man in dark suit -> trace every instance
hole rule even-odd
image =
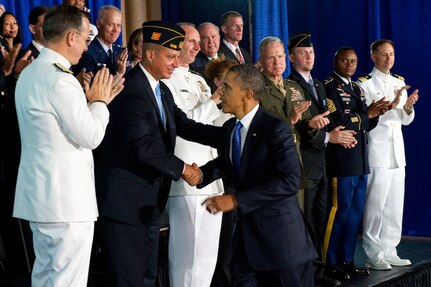
[[[310,120],[299,121],[296,126],[298,132],[300,136],[300,151],[307,181],[307,186],[304,190],[304,215],[315,246],[321,261],[321,253],[323,238],[323,228],[325,221],[327,206],[327,181],[325,155],[325,148],[328,142],[336,144],[350,144],[355,141],[354,131],[342,131],[343,127],[336,127],[331,132],[327,132],[326,125],[329,124],[326,96],[324,85],[318,80],[312,77],[311,72],[314,65],[314,50],[309,33],[299,33],[290,38],[288,45],[289,53],[288,57],[293,67],[288,78],[294,81],[300,85],[304,92],[304,97],[306,101],[312,101],[309,110],[313,118]]]
[[[35,6],[30,12],[28,17],[29,23],[29,29],[32,35],[32,40],[26,48],[21,50],[18,59],[19,59],[29,50],[31,51],[31,55],[34,59],[38,57],[40,50],[44,47],[44,43],[42,29],[44,17],[48,8],[45,6]]]
[[[219,55],[224,54],[226,59],[234,60],[241,64],[252,64],[252,59],[248,52],[244,48],[239,47],[239,41],[241,41],[243,36],[243,20],[242,16],[239,12],[235,11],[228,11],[223,14],[221,18],[221,29],[224,35],[223,39],[220,45],[219,51]]]
[[[341,47],[337,51],[333,60],[334,71],[325,82],[329,113],[335,124],[344,126],[346,130],[356,130],[356,144],[347,148],[340,145],[328,143],[327,156],[328,177],[331,183],[330,188],[331,207],[324,240],[324,254],[326,259],[325,274],[332,278],[344,278],[346,273],[351,277],[362,274],[369,274],[367,269],[356,267],[353,261],[357,236],[361,226],[367,188],[367,177],[370,172],[367,151],[367,132],[376,126],[380,115],[386,111],[388,103],[384,98],[371,104],[368,108],[365,102],[365,97],[361,95],[361,90],[351,79],[356,70],[357,64],[357,55],[351,47]]]
[[[212,142],[220,141],[220,127],[206,126],[189,119],[175,104],[169,88],[159,79],[168,79],[178,64],[178,59],[185,35],[184,30],[176,25],[161,21],[150,21],[143,24],[143,55],[141,63],[135,66],[126,76],[125,89],[119,98],[110,107],[110,120],[100,153],[100,161],[97,167],[97,190],[103,253],[105,254],[109,286],[154,286],[157,273],[158,244],[161,214],[165,207],[172,180],[184,179],[188,182],[196,184],[200,177],[197,166],[193,167],[174,156],[175,140],[177,135],[189,140],[195,141],[203,135]]]
[[[121,33],[122,21],[121,11],[116,6],[107,5],[100,8],[98,12],[98,18],[96,22],[98,30],[98,34],[89,46],[87,51],[82,56],[78,64],[72,67],[74,74],[77,75],[85,68],[85,72],[94,74],[105,65],[110,71],[110,73],[114,75],[119,74],[123,75],[126,73],[128,60],[128,52],[126,48],[115,43]]]
[[[314,286],[314,282],[312,260],[317,256],[305,225],[296,197],[300,180],[299,160],[292,137],[292,131],[286,122],[267,113],[259,104],[259,97],[264,91],[264,81],[258,69],[250,65],[237,65],[230,68],[225,77],[221,96],[223,112],[235,114],[235,117],[223,124],[224,134],[219,157],[202,167],[203,181],[198,187],[203,186],[224,175],[234,184],[236,193],[207,198],[205,202],[207,210],[212,213],[237,209],[237,218],[234,236],[234,249],[231,264],[235,286]]]
[[[196,29],[198,30],[200,38],[200,50],[195,58],[194,62],[190,64],[190,69],[199,73],[205,76],[204,73],[205,67],[210,60],[218,58],[218,52],[220,45],[220,39],[219,28],[214,24],[210,22],[204,22],[199,25]]]

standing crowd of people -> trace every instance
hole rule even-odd
[[[108,286],[155,286],[158,274],[159,239],[162,215],[166,212],[169,219],[169,286],[223,287],[232,286],[337,286],[352,277],[370,275],[370,269],[388,270],[395,266],[409,266],[411,262],[398,256],[396,248],[401,238],[406,160],[401,126],[411,124],[415,115],[414,106],[419,98],[417,89],[408,95],[404,78],[391,72],[395,59],[395,45],[391,40],[379,39],[370,45],[370,56],[375,66],[369,74],[354,81],[358,58],[353,47],[342,46],[334,53],[332,73],[322,82],[312,75],[315,57],[311,34],[303,33],[293,34],[286,46],[278,37],[270,36],[261,39],[257,64],[240,44],[244,29],[243,16],[234,10],[221,15],[220,26],[206,21],[199,26],[188,22],[147,21],[131,33],[126,47],[117,44],[123,22],[120,9],[110,5],[100,7],[94,26],[83,1],[64,0],[64,4],[52,7],[36,6],[29,14],[32,41],[24,50],[20,45],[20,27],[12,13],[5,11],[0,17],[0,72],[1,130],[8,134],[9,142],[2,141],[1,160],[2,215],[22,220],[31,235],[35,258],[31,274],[32,286],[87,286],[93,237],[103,256]],[[356,241],[362,229],[366,266],[357,266],[354,260]],[[301,208],[296,195],[301,188],[304,194],[304,203]],[[282,77],[289,62],[292,68],[288,78]]]

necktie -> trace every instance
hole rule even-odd
[[[308,81],[308,83],[310,86],[312,90],[314,98],[318,101],[318,97],[317,92],[315,87],[314,82],[312,78],[311,77]]]
[[[244,64],[245,63],[241,53],[239,49],[240,48],[236,48],[236,56],[240,64]]]
[[[114,67],[115,68],[113,56],[113,52],[111,48],[109,49],[108,50],[109,66],[111,71],[113,70],[111,69],[115,70]]]
[[[238,121],[235,126],[232,141],[232,163],[235,171],[238,175],[240,169],[241,149],[241,128],[243,127],[242,122]]]
[[[285,98],[286,94],[286,90],[284,88],[282,81],[281,81],[277,83],[276,86],[278,90],[282,93]]]
[[[160,85],[158,82],[157,85],[155,89],[155,96],[158,107],[159,108],[160,116],[162,122],[164,127],[166,127],[166,123],[162,101],[161,94]]]

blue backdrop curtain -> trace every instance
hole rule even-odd
[[[28,20],[29,11],[36,6],[44,5],[49,7],[55,5],[62,4],[63,0],[27,0],[23,1],[9,0],[4,0],[0,2],[5,6],[6,10],[12,12],[16,17],[20,27],[23,37],[22,39],[23,47],[26,47],[31,40],[31,34],[28,28],[29,23]],[[91,20],[94,25],[97,17],[97,12],[100,7],[104,5],[113,5],[121,9],[121,0],[86,0],[86,7],[90,8],[91,12]],[[118,40],[121,41],[121,35]]]
[[[252,37],[254,41],[252,42],[253,57],[256,63],[259,52],[258,50],[259,42],[268,35],[279,37],[285,44],[285,48],[287,49],[288,37],[288,13],[286,0],[252,0]],[[290,71],[290,65],[287,65],[284,76],[288,75]]]

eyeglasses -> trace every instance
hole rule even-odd
[[[92,42],[92,39],[91,38],[87,38],[86,40],[86,44],[87,46],[91,44],[90,43]],[[81,36],[82,36],[82,34],[76,31],[70,31],[72,32]]]

